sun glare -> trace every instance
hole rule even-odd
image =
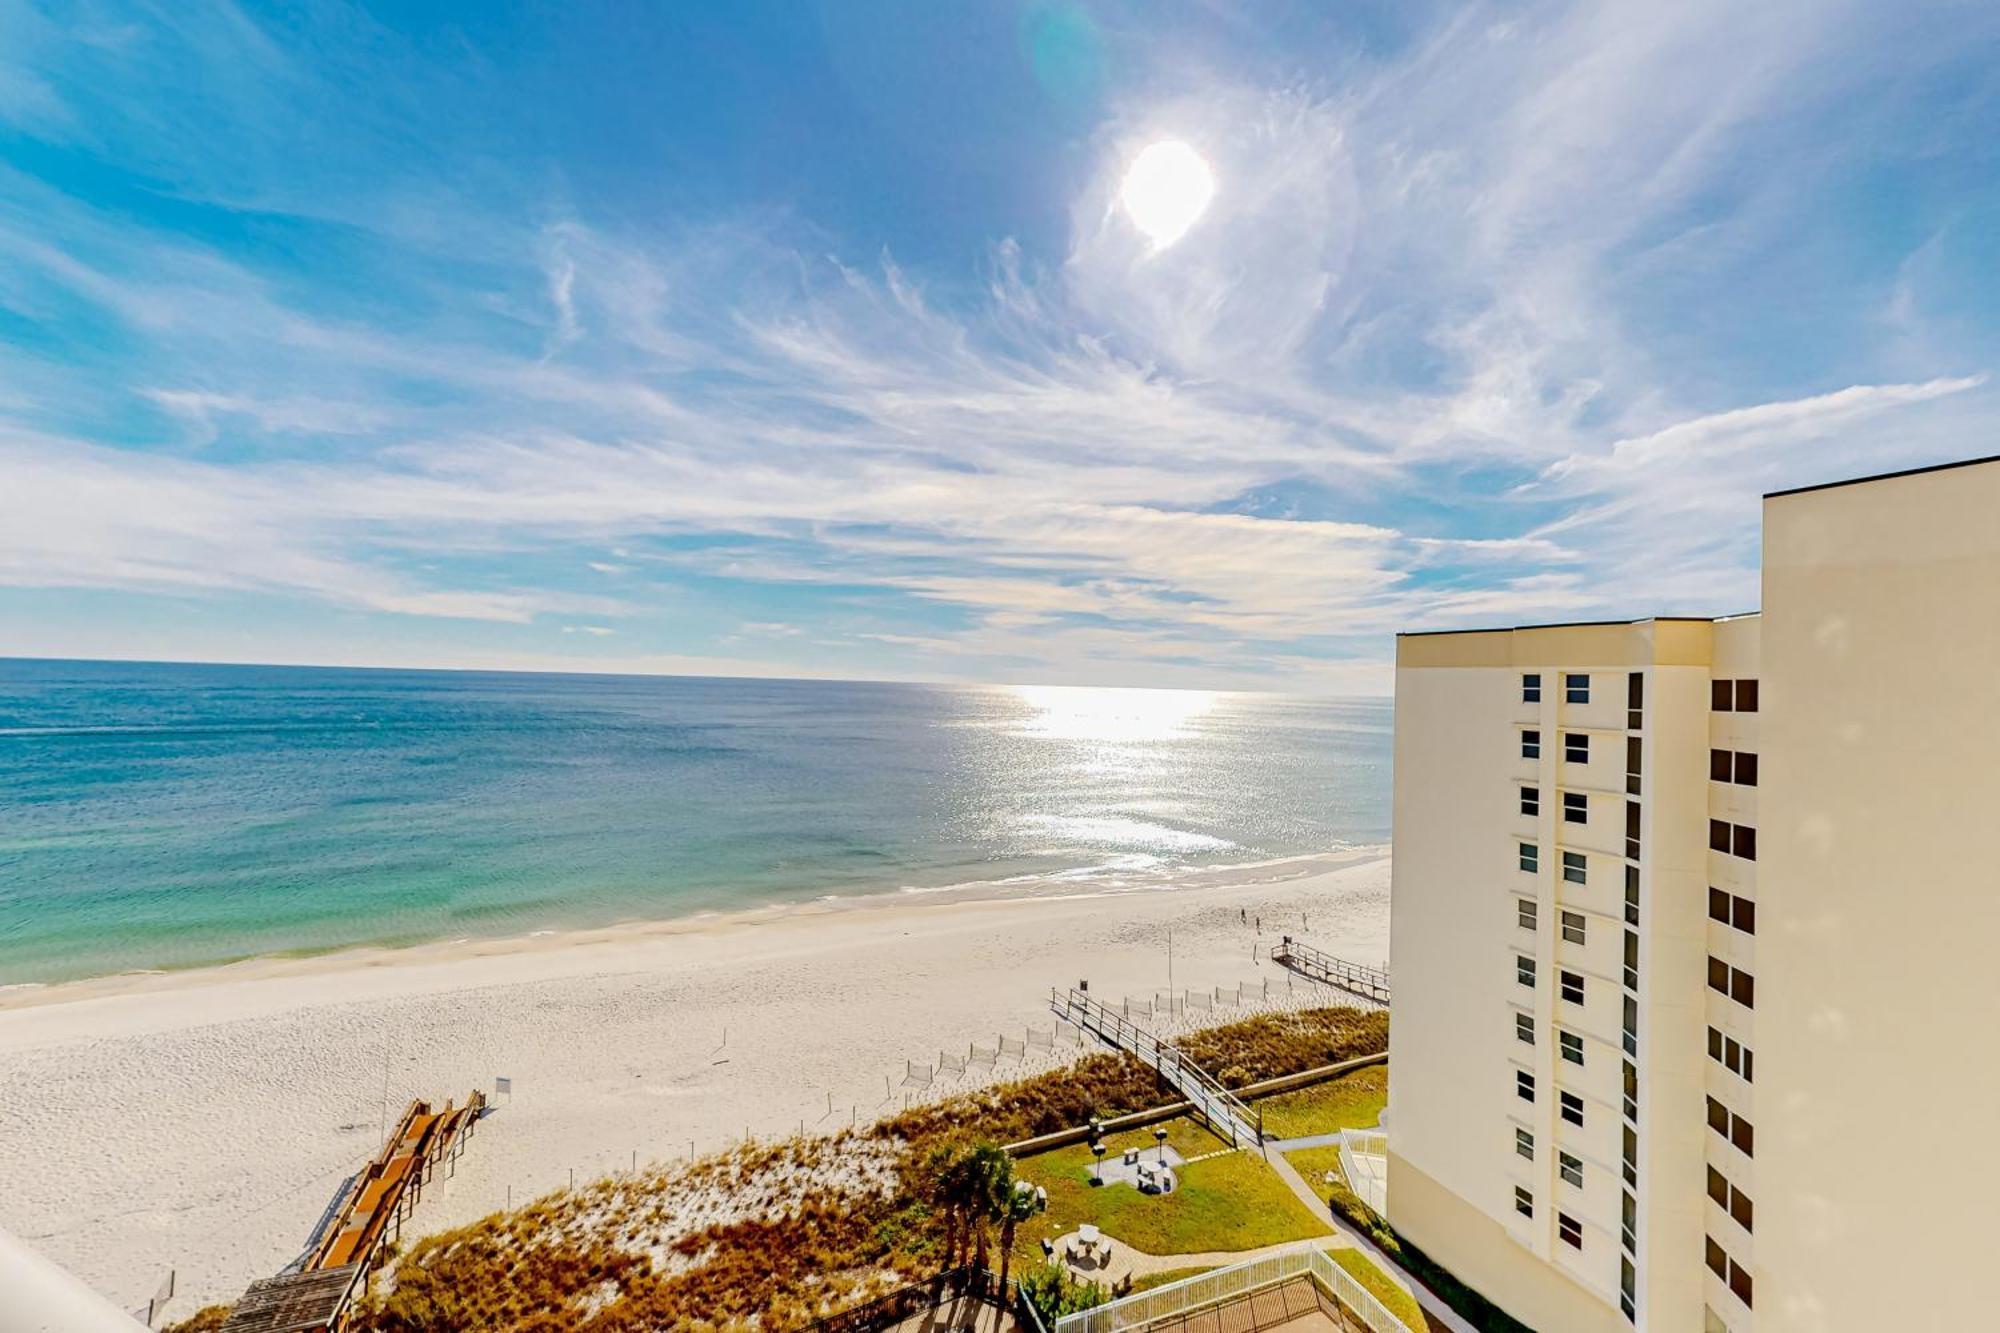
[[[1025,730],[1038,735],[1069,741],[1137,742],[1174,740],[1185,734],[1190,725],[1217,706],[1219,695],[1207,691],[1108,687],[1055,687],[1015,686],[1012,691],[1035,712],[1025,720]]]
[[[1187,143],[1168,139],[1148,146],[1133,161],[1121,186],[1120,202],[1135,226],[1151,241],[1154,251],[1163,250],[1178,241],[1205,212],[1215,192],[1215,178],[1207,161]]]

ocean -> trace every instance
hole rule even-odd
[[[0,985],[42,983],[126,970],[185,968],[259,955],[497,936],[883,892],[1051,893],[1166,885],[1206,867],[1285,861],[1389,838],[1390,703],[1179,691],[0,660]]]

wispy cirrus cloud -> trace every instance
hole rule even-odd
[[[1955,41],[1862,4],[1585,10],[1555,4],[1414,14],[1396,42],[1344,44],[1321,80],[1258,77],[1259,51],[1169,51],[1116,88],[1079,149],[1057,243],[991,236],[953,262],[910,259],[850,217],[838,228],[750,196],[685,217],[579,204],[570,188],[497,185],[514,145],[407,147],[380,107],[358,114],[330,170],[354,186],[340,198],[276,178],[277,145],[216,139],[230,107],[344,107],[421,56],[400,33],[326,34],[323,60],[255,18],[145,20],[101,50],[0,79],[0,115],[20,137],[102,153],[116,130],[182,185],[134,204],[53,172],[1,171],[0,305],[38,330],[0,350],[0,586],[93,589],[221,607],[244,595],[427,620],[458,661],[457,621],[518,629],[497,657],[584,653],[616,632],[622,660],[739,659],[753,641],[773,665],[887,674],[1376,686],[1395,629],[1545,617],[1740,608],[1754,592],[1755,494],[1783,484],[1968,452],[1994,415],[1983,342],[1951,352],[1910,334],[1925,305],[1906,255],[1822,258],[1824,280],[1856,286],[1854,333],[1790,334],[1797,355],[1714,355],[1686,339],[1694,302],[1758,320],[1755,286],[1789,218],[1840,188],[1856,144],[1886,155],[1907,114],[1899,73],[1953,60]],[[1154,253],[1116,211],[1115,185],[1135,147],[1165,135],[1196,143],[1220,182],[1212,212],[1176,246]],[[152,68],[225,75],[229,88],[166,111]],[[254,182],[246,192],[185,154],[221,142]],[[391,101],[477,96],[466,72],[427,94],[398,82]],[[392,193],[362,169],[394,160],[416,183]],[[122,100],[85,78],[108,69],[131,84]],[[1948,281],[1951,256],[1932,250],[1924,281]],[[412,104],[410,124],[459,125]],[[1811,123],[1838,110],[1839,145]]]

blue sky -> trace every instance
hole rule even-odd
[[[1754,607],[1758,496],[1769,488],[2000,451],[2000,7],[1987,3],[1422,4],[882,3],[0,4],[0,653],[1382,691],[1396,629]],[[1132,157],[1164,138],[1188,142],[1214,167],[1215,200],[1178,244],[1155,251],[1116,202]]]

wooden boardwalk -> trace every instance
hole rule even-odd
[[[1390,1005],[1390,981],[1387,971],[1337,957],[1285,936],[1269,953],[1273,961],[1309,979],[1338,988],[1386,1007]]]
[[[221,1333],[338,1333],[346,1327],[354,1299],[380,1261],[386,1245],[400,1237],[402,1224],[441,1165],[450,1171],[476,1127],[487,1101],[476,1090],[463,1107],[446,1106],[435,1112],[427,1102],[413,1100],[374,1159],[344,1185],[314,1231],[299,1259],[282,1274],[253,1283],[232,1309]]]
[[[1262,1142],[1261,1116],[1240,1098],[1203,1071],[1178,1048],[1078,990],[1052,991],[1051,1008],[1059,1018],[1133,1055],[1155,1069],[1168,1084],[1176,1089],[1217,1134],[1236,1147],[1260,1146]]]

